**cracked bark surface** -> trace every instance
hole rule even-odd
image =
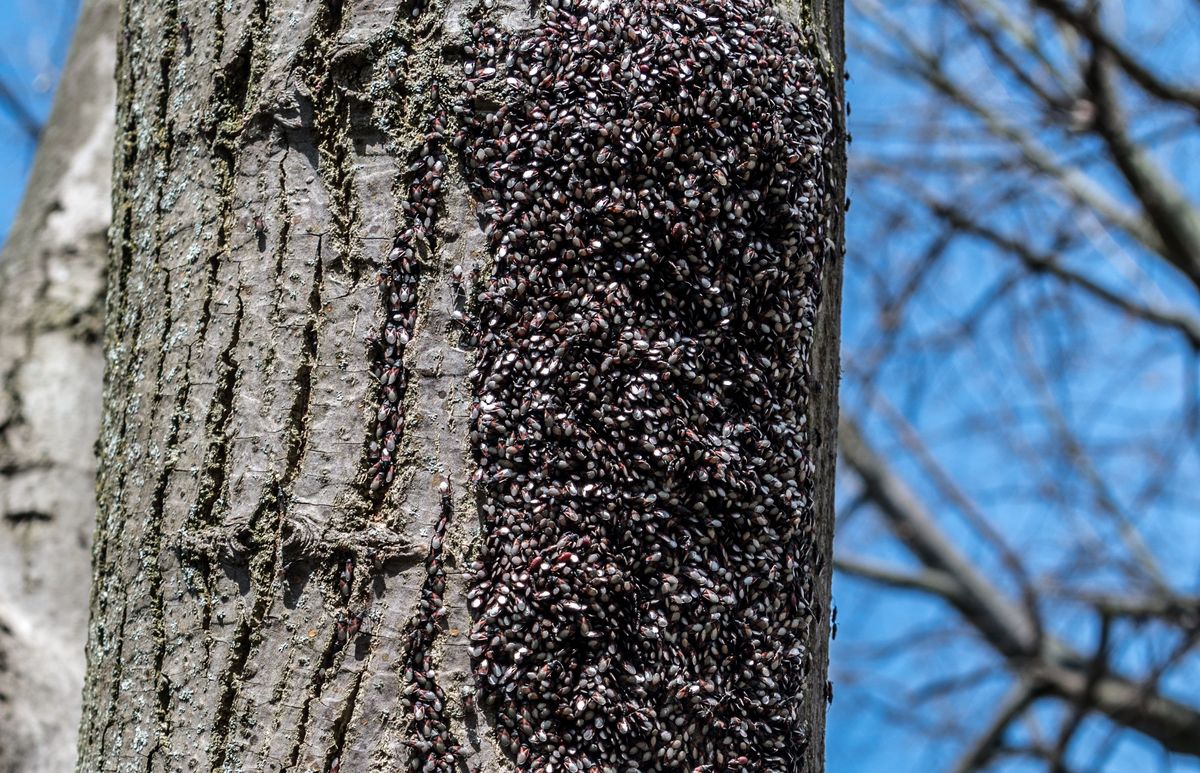
[[[100,404],[102,304],[113,129],[116,2],[99,0],[86,4],[21,207],[0,260],[0,770],[33,773],[68,770],[73,762],[83,676],[83,647],[86,636],[89,545],[95,517],[93,445],[99,424]]]
[[[449,480],[452,512],[444,541],[446,616],[432,648],[453,731],[468,765],[495,772],[513,767],[490,737],[488,718],[463,697],[473,689],[465,579],[478,535],[468,438],[471,354],[451,319],[457,301],[451,267],[486,270],[486,251],[465,186],[453,163],[447,172],[432,252],[422,260],[414,335],[405,350],[404,435],[395,452],[397,475],[380,499],[368,491],[366,451],[378,405],[365,336],[379,333],[382,313],[376,277],[401,226],[408,167],[435,106],[435,82],[445,95],[460,83],[460,48],[472,3],[436,3],[418,12],[413,4],[372,0],[262,0],[216,6],[196,0],[155,4],[130,0],[122,10],[112,237],[105,330],[106,363],[88,664],[77,767],[81,770],[299,770],[388,771],[408,768],[410,713],[402,704],[403,668],[427,571],[425,560],[443,508],[438,484]],[[839,266],[830,266],[816,376],[827,385],[813,413],[823,437],[821,508],[831,529]],[[840,4],[795,8],[812,29],[840,30]],[[504,25],[515,33],[534,24],[525,5],[499,3]],[[824,630],[817,651],[811,696],[824,695]],[[840,73],[840,37],[826,36],[831,72]],[[343,638],[341,619],[364,614],[361,630]],[[824,702],[810,706],[816,738],[823,727]],[[346,596],[339,577],[348,560],[354,565]],[[812,770],[821,770],[821,744],[814,742]]]

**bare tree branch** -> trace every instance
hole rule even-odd
[[[1066,773],[1066,756],[1072,741],[1081,726],[1084,719],[1092,708],[1096,685],[1107,669],[1111,628],[1111,619],[1102,615],[1099,642],[1089,664],[1087,682],[1083,693],[1076,697],[1070,716],[1062,725],[1050,762],[1051,773]]]
[[[907,72],[924,81],[937,92],[978,119],[992,135],[1011,145],[1030,168],[1045,180],[1054,182],[1069,199],[1093,212],[1105,222],[1130,235],[1150,250],[1175,263],[1151,222],[1120,204],[1096,182],[1076,167],[1059,163],[1052,152],[1029,133],[1011,124],[942,70],[936,59],[918,45],[909,34],[897,25],[888,23],[881,10],[881,23],[903,48],[903,57],[893,56],[868,42],[859,42],[862,48],[896,71]],[[1200,288],[1200,274],[1188,277]],[[860,0],[869,7],[877,7],[873,0]],[[1187,265],[1187,260],[1178,257],[1179,264]]]
[[[1167,249],[1161,254],[1200,287],[1200,216],[1175,184],[1161,172],[1141,146],[1131,140],[1126,129],[1127,124],[1112,79],[1112,75],[1104,50],[1096,50],[1090,62],[1085,78],[1095,107],[1093,124],[1107,146],[1111,158],[1142,205]]]
[[[835,558],[834,563],[835,568],[850,575],[901,589],[916,590],[938,596],[949,601],[958,601],[963,590],[952,575],[937,570],[927,569],[916,571],[908,571],[857,557],[840,556]]]
[[[17,125],[30,141],[36,143],[41,134],[42,124],[14,91],[4,78],[0,78],[0,108],[8,112]]]
[[[1014,710],[1030,736],[1005,744],[1005,716],[975,741],[993,749],[982,765],[1021,756],[1060,772],[1123,744],[1130,730],[1158,741],[1165,755],[1200,755],[1200,706],[1166,697],[1168,689],[1200,658],[1200,609],[1193,575],[1196,549],[1179,539],[1179,520],[1200,506],[1194,487],[1200,405],[1200,209],[1192,199],[1192,169],[1178,162],[1195,139],[1199,84],[1177,65],[1193,9],[1147,2],[1086,0],[938,0],[917,4],[851,0],[859,15],[849,29],[869,75],[888,84],[882,106],[857,125],[867,140],[854,163],[866,232],[851,253],[863,280],[848,286],[869,304],[844,359],[848,390],[904,458],[903,467],[875,452],[856,427],[843,427],[842,460],[865,512],[888,527],[883,537],[860,517],[843,533],[841,570],[870,582],[944,601],[998,657],[994,666],[1068,708],[1060,714]],[[899,542],[915,560],[877,561],[879,540],[888,548]],[[1093,641],[1096,619],[1110,621],[1103,647]],[[962,744],[958,730],[942,727],[940,739]],[[1113,729],[1107,742],[1090,732],[1092,727]],[[970,770],[972,749],[958,761]]]
[[[1193,89],[1168,83],[1105,32],[1094,12],[1076,10],[1063,0],[1036,0],[1036,4],[1049,12],[1060,21],[1069,25],[1096,47],[1111,56],[1128,76],[1148,93],[1162,100],[1175,102],[1200,111],[1200,90]]]
[[[929,200],[928,205],[933,213],[964,233],[979,237],[1017,258],[1033,272],[1048,274],[1079,288],[1107,305],[1132,317],[1174,330],[1182,335],[1194,349],[1200,350],[1200,320],[1183,312],[1159,308],[1138,303],[1129,298],[1102,285],[1094,280],[1063,265],[1052,256],[1038,252],[1028,243],[1005,235],[979,220],[968,216],[957,207],[946,203]]]
[[[1093,680],[1089,661],[1062,642],[1048,636],[1040,642],[1033,642],[1033,627],[1022,612],[970,564],[946,536],[913,493],[869,445],[855,422],[843,412],[839,427],[839,444],[844,460],[860,479],[865,494],[870,497],[892,532],[928,568],[950,577],[960,587],[960,594],[940,595],[950,603],[1016,671],[1063,698],[1075,702],[1085,701],[1117,723],[1141,732],[1172,752],[1200,757],[1200,710],[1174,701],[1107,668],[1104,674]],[[886,583],[880,572],[874,578]]]
[[[985,578],[941,531],[910,490],[869,446],[856,423],[844,414],[839,424],[839,447],[846,462],[859,477],[865,494],[871,499],[893,532],[925,566],[953,579],[959,592],[948,599],[1004,657],[1030,657],[1036,650],[1035,625]]]
[[[1035,701],[1039,695],[1039,687],[1024,680],[1017,682],[1003,698],[992,720],[980,735],[972,742],[952,768],[955,773],[971,773],[985,769],[1002,750],[1004,736],[1009,728]]]
[[[1103,614],[1113,618],[1126,618],[1136,621],[1161,620],[1187,628],[1193,628],[1200,625],[1200,597],[1170,594],[1146,598],[1132,598],[1113,595],[1093,594],[1075,597]]]

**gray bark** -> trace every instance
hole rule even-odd
[[[86,634],[90,544],[95,517],[93,448],[100,416],[102,298],[107,229],[110,221],[110,179],[113,133],[116,2],[96,0],[84,10],[27,189],[0,261],[0,771],[63,771],[72,767],[78,727]]]
[[[443,510],[438,484],[449,480],[452,512],[443,545],[446,617],[433,651],[453,730],[468,765],[492,772],[513,767],[490,734],[488,716],[473,702],[465,573],[479,538],[468,446],[471,355],[451,321],[455,294],[450,267],[487,269],[484,244],[462,179],[450,175],[443,189],[435,252],[422,265],[414,338],[405,350],[404,436],[395,453],[399,472],[381,500],[371,496],[364,470],[376,391],[363,339],[381,328],[376,276],[400,228],[409,154],[422,143],[430,86],[461,83],[458,56],[470,9],[462,3],[434,4],[417,18],[408,4],[362,0],[262,0],[219,7],[194,0],[163,5],[132,1],[124,7],[119,61],[114,211],[105,329],[106,369],[87,673],[78,760],[79,770],[397,770],[411,764],[400,671],[428,573],[424,557]],[[832,522],[839,265],[828,266],[815,377],[824,385],[811,414],[824,439],[818,475],[820,539],[827,555]],[[827,624],[812,640],[811,770],[821,770]],[[820,30],[830,76],[840,76],[840,4],[821,5],[797,16],[808,30]],[[499,8],[503,24],[514,31],[533,25],[527,8]],[[345,621],[362,612],[361,629],[342,644]],[[817,584],[828,608],[829,560]]]
[[[833,684],[828,679],[832,617],[836,612],[832,599],[833,540],[835,517],[834,480],[836,475],[839,392],[841,378],[840,333],[845,213],[840,210],[830,215],[837,220],[832,230],[838,250],[822,275],[822,299],[813,338],[812,372],[817,395],[810,407],[811,422],[818,436],[815,498],[816,526],[814,536],[817,553],[827,558],[815,581],[816,596],[830,613],[819,617],[813,634],[812,659],[807,689],[809,695],[827,695],[826,701],[809,701],[807,708],[813,742],[807,763],[812,771],[825,770],[824,745],[827,706],[833,697]],[[834,187],[839,194],[845,191],[846,156],[844,143],[846,139],[844,75],[845,49],[842,0],[813,0],[802,7],[799,23],[812,32],[823,55],[833,91],[835,133],[839,140],[833,166],[836,177]]]

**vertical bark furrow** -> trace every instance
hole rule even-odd
[[[357,699],[366,672],[359,672],[354,678],[352,686],[343,702],[341,712],[334,726],[332,737],[322,770],[336,772],[341,770],[341,755],[344,747],[346,735],[355,711],[358,706]]]
[[[214,771],[221,769],[229,753],[230,726],[234,717],[234,708],[238,693],[239,679],[244,670],[252,648],[253,619],[250,615],[239,622],[228,656],[228,662],[224,670],[215,682],[220,686],[213,716],[212,732],[212,741],[208,749],[210,769]]]
[[[442,150],[442,117],[434,116],[424,140],[408,170],[411,179],[406,196],[401,202],[401,211],[405,219],[405,228],[396,238],[385,265],[378,274],[385,320],[381,334],[371,341],[374,357],[372,373],[380,383],[374,435],[368,444],[368,459],[371,463],[367,475],[371,495],[380,498],[392,481],[395,471],[394,456],[403,437],[405,417],[402,407],[410,374],[405,364],[405,351],[412,336],[417,319],[417,307],[420,290],[421,267],[438,250],[434,235],[437,226],[438,202],[445,162]]]
[[[276,196],[274,207],[274,222],[268,222],[268,216],[261,213],[255,213],[253,219],[257,249],[260,253],[274,254],[276,262],[274,272],[276,283],[278,287],[273,316],[278,316],[284,300],[284,284],[286,280],[284,275],[285,257],[289,253],[292,222],[292,215],[287,195]],[[276,176],[285,191],[288,186],[288,165],[289,155],[293,150],[285,135],[283,142],[283,152],[279,153],[279,161]],[[270,242],[278,242],[274,249],[270,249]]]
[[[239,365],[235,358],[240,338],[244,306],[239,298],[235,319],[228,340],[217,358],[216,387],[212,394],[205,423],[204,435],[210,439],[204,457],[202,476],[192,522],[200,528],[217,526],[220,520],[215,506],[219,498],[227,492],[228,461],[230,438],[229,419],[234,410]],[[230,542],[248,535],[236,533],[228,535]]]
[[[314,14],[311,37],[304,48],[307,54],[302,68],[311,68],[312,131],[316,146],[322,156],[319,170],[329,196],[330,227],[326,234],[333,242],[335,265],[342,271],[354,246],[358,204],[354,184],[356,171],[349,162],[353,155],[353,141],[356,131],[351,121],[352,111],[350,90],[354,80],[353,68],[358,59],[334,48],[341,21],[339,0],[326,0]]]
[[[171,122],[170,107],[172,72],[176,50],[180,45],[181,31],[178,16],[178,2],[173,0],[163,3],[161,22],[164,26],[163,48],[158,58],[159,71],[158,76],[160,85],[157,95],[155,125],[160,127],[158,139],[158,152],[164,170],[171,168]],[[156,219],[156,224],[161,224],[162,220]]]
[[[443,630],[446,617],[445,598],[444,539],[453,510],[449,481],[443,479],[438,483],[441,500],[441,514],[434,528],[425,565],[426,577],[408,638],[407,651],[402,678],[403,688],[401,704],[411,715],[407,744],[411,750],[408,768],[413,773],[432,770],[457,770],[462,763],[461,748],[454,738],[446,710],[448,703],[447,696],[438,678],[433,649]]]
[[[305,697],[298,719],[296,727],[296,740],[286,758],[288,762],[287,769],[294,769],[298,763],[300,753],[305,743],[311,702],[317,698],[316,689],[319,689],[319,685],[315,685],[313,693]],[[332,656],[332,641],[325,658]]]
[[[280,558],[280,536],[277,529],[274,540],[263,541],[264,523],[269,515],[275,514],[280,525],[287,509],[286,498],[278,493],[271,493],[262,499],[251,522],[251,533],[256,535],[254,555],[250,563],[250,587],[251,607],[248,613],[243,612],[239,625],[239,635],[228,657],[228,663],[220,679],[224,687],[214,724],[214,742],[210,750],[213,755],[213,769],[239,768],[244,757],[253,743],[251,729],[260,721],[255,714],[259,703],[246,695],[245,687],[257,680],[260,661],[263,655],[260,634],[269,611],[273,606],[278,585],[276,581]],[[269,665],[274,669],[275,661],[273,656]]]
[[[326,628],[325,649],[314,669],[306,671],[309,692],[304,698],[295,725],[295,741],[287,757],[303,768],[315,765],[327,765],[342,749],[344,736],[354,709],[354,699],[367,672],[362,661],[364,639],[359,636],[357,629],[363,623],[361,618],[340,614],[332,626]]]
[[[155,645],[153,660],[153,677],[155,684],[154,716],[158,732],[151,744],[146,757],[146,770],[152,770],[157,757],[163,750],[161,740],[167,733],[163,731],[168,722],[169,679],[163,670],[167,644],[165,598],[163,592],[163,576],[174,570],[175,563],[164,549],[162,530],[153,530],[143,545],[154,564],[147,571],[147,592],[153,605],[152,634]],[[171,406],[169,425],[162,449],[161,467],[151,495],[148,518],[161,520],[165,511],[165,502],[180,425],[180,413],[187,398],[186,385],[181,385]],[[164,369],[168,361],[167,353],[170,349],[168,338],[174,326],[165,325],[160,346],[164,352],[155,381],[160,385],[168,383],[164,378]],[[170,273],[162,286],[167,308],[173,309]]]
[[[310,317],[303,331],[303,345],[300,364],[295,377],[295,398],[290,414],[289,443],[283,488],[290,491],[290,484],[299,471],[299,460],[303,457],[308,437],[307,425],[310,417],[310,405],[313,383],[313,371],[318,361],[318,344],[317,327],[322,315],[321,308],[322,276],[322,256],[318,253],[314,262],[314,275],[308,301]]]
[[[220,64],[215,73],[211,106],[210,129],[218,139],[222,135],[236,137],[245,118],[254,74],[256,39],[266,22],[267,0],[256,0],[256,2],[234,3],[233,7],[241,12],[227,20],[223,15],[215,20],[217,59]],[[237,36],[232,50],[226,53],[225,44],[231,31]],[[235,152],[233,148],[224,151],[215,147],[220,152]],[[227,22],[232,22],[238,26],[226,26]]]
[[[124,662],[118,658],[108,689],[108,710],[103,715],[104,721],[97,734],[99,747],[98,758],[103,760],[108,758],[108,744],[110,734],[119,727],[117,715],[110,709],[117,704],[122,680],[124,676]],[[116,629],[115,635],[105,637],[108,641],[102,641],[101,646],[108,648],[119,647],[119,643],[123,641],[127,622],[127,610],[122,608],[120,621]],[[109,634],[107,630],[102,634]]]
[[[309,763],[318,758],[310,748],[314,745],[322,750],[322,759],[328,760],[328,756],[324,753],[331,745],[318,738],[315,744],[308,735],[313,724],[312,709],[313,703],[321,700],[328,677],[325,673],[330,673],[338,653],[342,648],[344,641],[340,641],[341,630],[329,631],[325,638],[325,650],[317,661],[318,670],[306,670],[305,674],[308,691],[301,706],[299,716],[295,724],[295,741],[287,756],[290,768],[300,765],[302,751],[306,750],[310,752],[304,762]]]
[[[132,209],[128,200],[117,200],[114,195],[113,208],[114,227],[109,231],[111,257],[106,273],[106,308],[123,305],[126,294],[127,280],[133,264],[133,251],[130,239],[133,230]],[[117,130],[114,146],[114,162],[113,189],[126,188],[133,184],[138,155],[136,142],[132,141],[138,132],[138,111],[118,111],[115,120]],[[126,13],[123,9],[118,19],[124,44],[117,47],[118,55],[115,72],[118,90],[133,93],[139,86],[135,68],[128,65],[130,31],[125,27]]]

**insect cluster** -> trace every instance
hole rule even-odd
[[[339,649],[359,633],[366,618],[366,611],[352,612],[348,608],[335,618],[335,648]],[[342,570],[338,574],[338,591],[343,604],[349,604],[351,597],[354,580],[354,559],[347,559]]]
[[[520,41],[503,36],[484,20],[474,24],[465,64],[468,100],[458,111],[465,127],[456,137],[496,267],[478,301],[478,353],[471,439],[479,463],[484,543],[472,576],[472,653],[481,694],[495,718],[498,740],[522,771],[799,771],[807,740],[802,713],[810,627],[819,614],[811,585],[823,559],[812,548],[814,435],[805,422],[811,383],[808,363],[823,259],[830,252],[832,116],[820,76],[799,33],[763,0],[548,0],[541,28]]]
[[[413,752],[409,758],[409,770],[414,771],[456,771],[461,749],[453,739],[446,709],[446,696],[437,681],[437,673],[433,663],[432,647],[447,613],[444,605],[445,575],[442,544],[452,509],[449,482],[443,479],[439,484],[441,514],[435,526],[428,555],[425,562],[426,580],[422,588],[416,618],[408,636],[407,659],[402,681],[405,686],[402,698],[403,705],[412,711],[412,723],[407,744]]]
[[[380,335],[370,337],[372,372],[379,384],[374,436],[368,447],[370,493],[377,496],[392,481],[395,471],[394,453],[403,433],[405,419],[401,404],[406,387],[403,353],[411,338],[416,320],[420,262],[419,250],[427,253],[431,244],[446,161],[442,148],[444,129],[442,115],[434,115],[422,146],[408,170],[412,180],[407,196],[400,204],[408,225],[396,239],[378,279],[384,307],[384,326]]]

